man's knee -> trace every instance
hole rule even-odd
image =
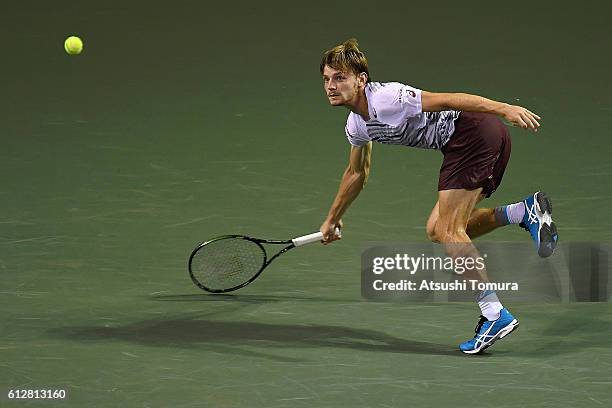
[[[431,236],[428,230],[428,235],[433,242],[442,243],[442,244],[449,243],[462,243],[470,240],[463,228],[455,228],[438,222],[434,227]]]
[[[456,230],[445,225],[439,222],[433,224],[428,224],[426,228],[428,238],[435,243],[444,243],[463,242],[464,240],[465,231]]]

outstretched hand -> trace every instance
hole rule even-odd
[[[531,129],[537,132],[540,125],[538,121],[541,117],[525,108],[520,106],[514,105],[507,105],[504,110],[503,117],[509,122],[513,125],[520,127],[524,129]]]

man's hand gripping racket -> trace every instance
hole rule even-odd
[[[320,227],[320,231],[323,235],[322,241],[324,245],[326,245],[336,240],[341,239],[341,230],[343,226],[342,220],[334,221],[326,219]]]
[[[282,254],[293,248],[325,240],[324,234],[321,231],[294,238],[290,240],[266,240],[240,235],[230,235],[220,236],[201,243],[193,250],[189,258],[188,266],[191,279],[201,289],[214,293],[224,293],[240,289],[255,280],[272,261]],[[285,246],[274,255],[269,257],[263,244],[270,245],[280,245]],[[338,240],[340,236],[340,228],[335,228],[334,235]]]

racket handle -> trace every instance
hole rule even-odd
[[[320,231],[314,233],[299,237],[292,239],[293,244],[297,247],[300,246],[321,241],[323,240],[323,235]],[[337,227],[335,230],[335,235],[339,237],[342,235],[340,231]]]

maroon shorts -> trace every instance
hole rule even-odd
[[[461,112],[459,117],[455,122],[455,130],[449,141],[442,149],[444,157],[440,172],[438,191],[453,189],[473,190],[482,187],[482,193],[489,197],[497,188],[500,184],[511,154],[511,139],[507,127],[493,114],[467,112]]]

